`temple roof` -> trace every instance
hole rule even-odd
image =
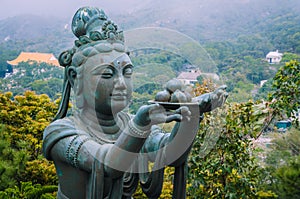
[[[39,63],[44,62],[48,64],[50,64],[56,66],[60,66],[60,65],[57,59],[53,54],[49,53],[41,53],[25,52],[21,52],[17,58],[13,60],[9,61],[6,62],[9,64],[15,66],[19,64],[21,62],[26,62],[35,61]]]
[[[177,78],[178,79],[194,80],[197,80],[197,77],[201,75],[202,74],[198,71],[194,72],[181,72]]]
[[[266,56],[266,58],[271,58],[282,57],[283,55],[283,54],[278,52],[278,49],[277,51],[269,52]]]

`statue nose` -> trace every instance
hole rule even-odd
[[[124,77],[122,76],[120,76],[116,78],[115,81],[115,88],[120,89],[126,89],[126,85],[124,79]]]

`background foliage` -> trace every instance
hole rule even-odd
[[[53,186],[56,186],[57,180],[54,165],[46,160],[41,154],[42,148],[42,136],[44,128],[46,127],[54,116],[57,110],[57,103],[51,102],[50,98],[46,94],[38,95],[31,91],[27,91],[22,95],[18,95],[13,97],[12,93],[8,92],[0,95],[0,119],[1,123],[0,146],[0,192],[0,196],[11,198],[28,198],[24,196],[26,190],[30,191],[32,196],[32,191],[43,193],[40,189],[44,188],[53,192]]]

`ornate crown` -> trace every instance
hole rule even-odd
[[[111,50],[111,48],[121,51],[125,51],[124,42],[124,38],[123,31],[118,31],[118,27],[115,23],[108,19],[108,18],[102,9],[91,7],[83,7],[78,9],[74,16],[72,20],[72,31],[79,40],[75,40],[75,47],[72,48],[61,53],[58,60],[59,60],[60,65],[65,67],[71,65],[73,55],[76,53],[76,49],[86,44],[95,45],[99,44],[99,41],[103,41],[103,43],[107,42],[111,44],[108,48],[106,44],[102,45],[103,49],[99,48],[98,50],[103,51]]]
[[[124,42],[124,37],[122,31],[118,31],[118,27],[115,23],[108,19],[108,18],[102,9],[91,7],[83,7],[78,9],[73,18],[72,23],[72,30],[74,34],[79,40],[75,40],[75,45],[78,47],[84,44],[94,42],[92,41],[106,40],[111,43],[116,42]]]

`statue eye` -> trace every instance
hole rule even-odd
[[[101,76],[103,78],[109,78],[113,77],[114,73],[114,72],[111,68],[107,68],[103,70]]]
[[[133,70],[131,66],[129,66],[123,69],[123,75],[126,77],[131,77],[131,76],[133,72]]]

